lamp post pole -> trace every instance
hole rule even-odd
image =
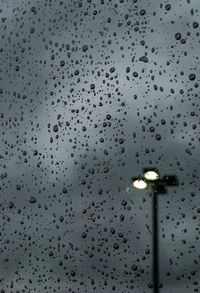
[[[159,293],[159,244],[158,246],[159,240],[159,235],[158,228],[159,230],[158,223],[158,201],[157,194],[154,183],[152,183],[152,248],[153,252],[152,255],[152,259],[153,279],[153,283],[154,293]]]

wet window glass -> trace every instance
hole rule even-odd
[[[199,175],[200,170],[199,89],[200,2],[196,0],[157,1],[139,0],[55,0],[6,1],[2,0],[0,7],[0,214],[1,221],[0,234],[0,293],[76,293],[93,292],[178,293],[199,292],[199,277],[200,192]]]

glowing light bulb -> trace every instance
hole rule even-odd
[[[159,178],[159,174],[157,172],[153,171],[147,171],[147,173],[146,171],[144,175],[145,179],[150,180],[152,181],[160,179]]]
[[[147,188],[147,184],[144,180],[140,179],[137,179],[133,181],[133,186],[138,189],[143,189]]]

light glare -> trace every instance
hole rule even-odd
[[[144,175],[144,177],[148,180],[153,180],[151,181],[159,179],[159,174],[157,172],[153,171],[147,171]]]
[[[144,180],[140,179],[136,179],[138,180],[133,181],[133,186],[138,189],[143,189],[147,188],[147,184]]]

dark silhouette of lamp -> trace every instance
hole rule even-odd
[[[160,180],[160,175],[158,169],[154,167],[143,168],[143,176],[139,175],[138,177],[131,177],[133,187],[141,190],[147,188],[150,183],[152,187],[152,254],[153,254],[152,258],[153,262],[152,266],[153,276],[153,287],[154,293],[159,293],[159,287],[160,289],[159,280],[159,245],[158,212],[158,200],[157,194],[166,194],[167,192],[166,186],[178,186],[179,184],[176,175],[166,175]]]

